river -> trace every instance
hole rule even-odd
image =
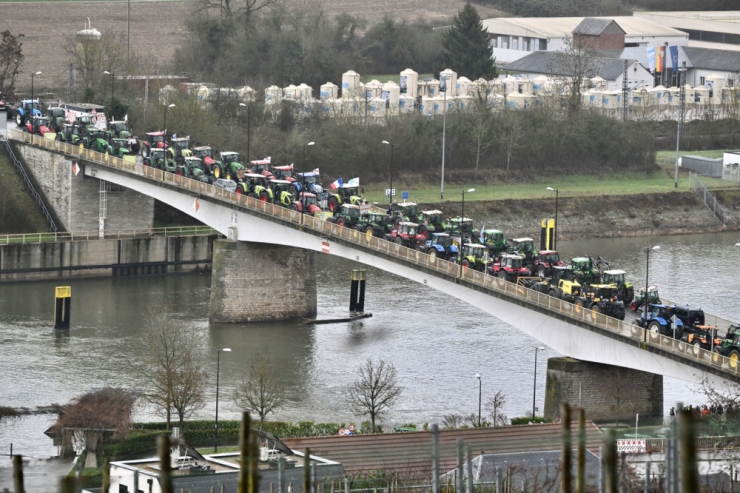
[[[315,325],[297,322],[239,325],[208,325],[209,275],[75,280],[68,283],[73,287],[72,328],[66,332],[52,329],[54,281],[0,286],[0,338],[3,346],[0,361],[0,405],[32,408],[53,403],[65,404],[75,395],[107,385],[137,388],[128,366],[141,355],[143,330],[150,312],[167,304],[175,317],[202,334],[202,348],[209,362],[211,376],[215,376],[217,348],[230,347],[233,352],[221,354],[220,418],[238,418],[240,412],[230,400],[236,382],[245,374],[257,351],[266,350],[277,377],[287,390],[288,401],[273,419],[360,422],[348,408],[347,387],[355,378],[356,369],[367,357],[382,358],[396,366],[404,392],[385,423],[392,424],[438,422],[447,413],[477,414],[478,388],[477,372],[481,375],[483,403],[500,389],[507,396],[505,412],[510,418],[531,412],[534,351],[537,341],[478,310],[434,290],[377,270],[369,268],[366,309],[373,317],[349,324]],[[740,321],[738,264],[740,256],[736,233],[716,234],[571,241],[559,244],[561,255],[602,255],[616,268],[624,268],[637,287],[644,285],[646,248],[659,245],[661,249],[650,253],[650,282],[658,284],[662,296],[699,305],[709,312]],[[0,454],[6,454],[12,441],[15,452],[41,459],[57,452],[43,432],[54,421],[52,416],[31,416],[0,423]],[[353,262],[322,255],[317,260],[319,313],[331,312],[348,304],[349,270],[359,267]],[[679,401],[690,403],[704,402],[697,386],[666,377],[664,381],[665,407]],[[541,352],[537,372],[537,408],[543,410],[546,358],[559,355],[550,349]],[[211,379],[205,408],[197,414],[204,419],[215,415],[215,378]],[[160,419],[143,406],[136,411],[136,420]]]

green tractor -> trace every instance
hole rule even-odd
[[[401,222],[412,222],[417,223],[418,217],[418,207],[416,203],[412,202],[395,203],[395,202],[390,205],[389,214],[392,218],[395,226],[396,225]]]
[[[111,153],[112,149],[108,141],[108,133],[102,130],[96,129],[86,132],[85,136],[82,138],[82,142],[85,148],[93,150],[104,154],[107,153]]]
[[[535,272],[535,266],[538,255],[538,250],[535,248],[534,239],[527,237],[511,239],[506,241],[506,248],[507,252],[523,257],[525,265],[531,274]]]
[[[240,194],[245,193],[250,197],[259,199],[263,202],[274,202],[275,196],[265,176],[261,174],[249,173],[243,175],[243,181],[240,180],[237,184],[236,194]]]
[[[337,193],[330,193],[328,199],[328,207],[330,212],[335,212],[339,207],[341,205],[346,203],[359,206],[363,203],[363,199],[360,193],[360,188],[355,185],[341,185],[334,191]]]
[[[180,167],[183,175],[195,180],[210,184],[213,182],[212,178],[207,167],[200,158],[194,156],[190,156],[184,159]]]
[[[138,137],[132,135],[127,125],[127,121],[110,121],[107,126],[108,130],[107,131],[111,139],[125,139],[127,144],[127,148],[130,153],[138,154],[140,150],[140,145]]]
[[[427,239],[431,239],[434,232],[439,233],[448,231],[452,225],[444,218],[442,211],[438,210],[428,210],[426,211],[421,211],[417,216],[417,220],[420,224],[420,233],[426,234]]]
[[[215,162],[212,167],[212,173],[215,178],[223,178],[235,181],[239,178],[240,172],[245,174],[245,168],[239,161],[239,153],[235,152],[220,152],[220,161]]]
[[[277,203],[282,206],[288,208],[296,207],[295,206],[296,197],[290,192],[291,188],[292,182],[285,180],[276,180],[274,179],[269,181],[269,185],[272,190]]]
[[[62,129],[66,121],[65,109],[60,107],[53,107],[48,109],[47,115],[49,122],[48,126],[52,132],[59,133]]]
[[[82,131],[80,126],[73,124],[65,123],[62,128],[56,135],[56,140],[68,143],[74,145],[79,145],[82,139]]]
[[[122,158],[127,155],[132,154],[128,147],[129,143],[128,139],[124,138],[111,138],[111,154],[117,157]]]
[[[645,288],[641,288],[630,304],[630,309],[634,312],[638,311],[645,303],[646,296],[645,292]],[[648,305],[655,304],[662,305],[659,294],[657,286],[650,286],[647,291],[647,301]]]
[[[361,216],[361,211],[359,205],[349,204],[342,204],[340,208],[335,212],[333,216],[327,219],[328,222],[336,223],[337,225],[353,229],[356,228]]]
[[[362,214],[355,228],[369,236],[374,236],[382,239],[394,229],[394,224],[391,217],[384,213],[378,212],[367,212],[369,213]]]
[[[624,302],[618,300],[616,290],[609,284],[592,284],[582,290],[582,295],[575,298],[575,304],[585,308],[620,320],[624,320],[625,316]]]
[[[488,267],[491,263],[487,249],[482,245],[474,243],[465,243],[463,246],[460,262],[463,267],[470,268],[482,272],[486,272]]]
[[[472,219],[467,217],[463,218],[459,217],[451,218],[449,232],[451,236],[464,237],[464,243],[473,242],[474,232]]]
[[[157,169],[161,169],[168,172],[175,173],[178,171],[177,164],[165,154],[165,150],[162,148],[151,148],[147,156],[143,160],[143,166],[151,166]]]
[[[184,158],[189,157],[193,155],[193,151],[189,149],[190,143],[190,137],[179,138],[174,136],[171,140],[171,144],[168,148],[169,155],[178,165],[182,164]],[[237,162],[238,160],[238,153],[237,155]],[[227,177],[227,179],[233,179]]]
[[[607,270],[602,273],[602,283],[612,285],[620,299],[626,304],[630,304],[634,298],[634,288],[633,283],[627,282],[625,278],[626,272],[622,270],[612,269],[614,270]]]
[[[594,265],[592,259],[588,257],[575,257],[571,259],[571,265],[575,278],[581,285],[596,284],[601,283],[601,276],[598,270],[594,269]]]
[[[479,238],[480,243],[487,247],[491,256],[497,258],[504,252],[506,251],[506,244],[503,232],[495,229],[485,229],[481,231]]]
[[[719,346],[715,347],[715,351],[727,357],[737,365],[740,358],[740,326],[734,324],[729,326],[725,337],[721,342]]]

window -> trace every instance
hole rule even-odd
[[[522,50],[525,51],[530,51],[531,39],[532,38],[527,37],[523,37],[522,40]]]
[[[517,37],[512,37],[511,40],[511,49],[516,50],[520,49],[519,48],[519,38]]]
[[[546,51],[547,49],[547,40],[545,39],[539,39],[539,51]]]
[[[703,77],[700,77],[700,80],[699,85],[705,85],[706,81],[705,82],[705,77],[701,76]]]

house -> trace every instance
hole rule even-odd
[[[740,51],[740,11],[692,11],[634,12],[634,16],[688,33],[688,46],[692,48],[705,48],[735,51]]]
[[[587,19],[590,20],[581,27],[583,37],[591,36],[599,38],[599,43],[603,43],[602,48],[614,49],[620,47],[656,46],[666,44],[680,46],[687,46],[689,35],[681,31],[640,17],[630,16],[589,18],[581,17],[525,18],[497,18],[482,20],[483,25],[488,31],[493,55],[496,59],[497,64],[504,65],[519,59],[533,52],[542,51],[559,51],[565,46],[565,39],[573,35],[574,31]],[[621,37],[616,27],[624,32],[624,46],[615,46]],[[615,27],[608,23],[597,25],[596,20],[614,21]],[[600,35],[591,34],[600,31]]]
[[[625,31],[612,19],[586,18],[572,31],[573,39],[573,46],[579,48],[611,49],[622,48],[625,46]]]

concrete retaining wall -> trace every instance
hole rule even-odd
[[[39,190],[46,198],[47,202],[54,211],[66,231],[97,231],[99,227],[100,205],[100,180],[85,176],[81,170],[76,177],[72,170],[75,163],[84,164],[75,159],[57,152],[17,142],[13,142],[21,157],[27,170],[39,186]],[[113,187],[113,191],[107,192],[107,218],[105,222],[105,231],[115,231],[152,228],[154,223],[154,199],[134,191]]]
[[[549,418],[559,417],[561,403],[568,403],[572,406],[579,406],[585,409],[587,419],[598,421],[614,421],[618,416],[621,422],[632,423],[638,413],[643,417],[660,417],[663,413],[663,376],[646,372],[597,363],[576,360],[571,358],[549,358],[548,364],[544,417]]]
[[[193,236],[71,241],[30,244],[12,244],[0,246],[0,282],[58,279],[89,277],[181,273],[206,268],[212,260],[214,236]]]

